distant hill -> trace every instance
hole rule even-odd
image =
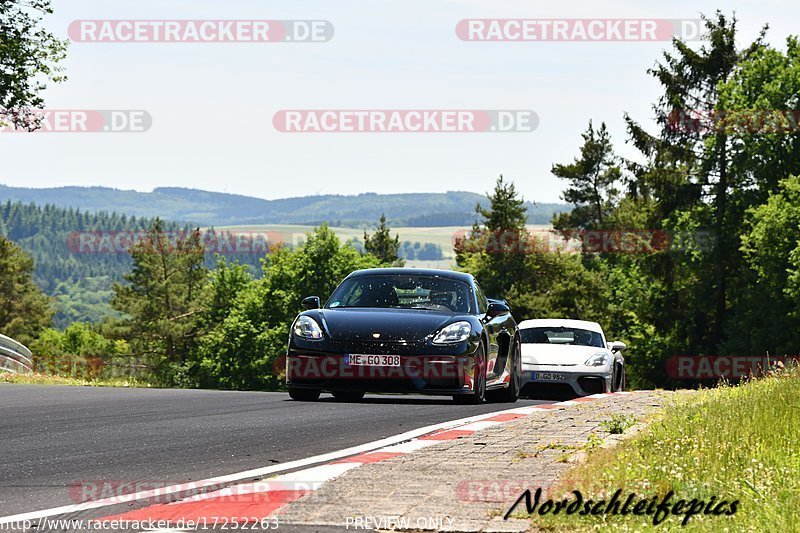
[[[44,207],[28,204],[1,202],[0,207],[0,233],[20,246],[34,259],[35,268],[34,279],[47,294],[54,297],[56,310],[55,324],[61,328],[76,320],[95,321],[115,314],[108,302],[111,296],[113,282],[121,281],[132,265],[131,256],[121,248],[105,253],[82,252],[80,248],[80,232],[89,236],[96,232],[110,234],[118,232],[122,234],[143,232],[153,224],[151,219],[130,217],[107,212],[99,213],[49,206]],[[165,230],[174,232],[182,229],[178,223],[164,222]],[[258,265],[258,258],[244,256],[243,260],[251,259],[251,264]]]
[[[479,194],[468,192],[389,194],[366,193],[357,195],[324,195],[268,200],[248,196],[205,191],[196,189],[169,187],[156,188],[151,193],[102,187],[63,187],[38,189],[0,185],[0,201],[22,202],[78,208],[89,212],[111,211],[137,217],[160,217],[164,219],[189,222],[203,226],[221,226],[249,224],[293,224],[314,225],[326,222],[333,226],[352,227],[372,227],[384,212],[391,226],[413,227],[452,226],[471,225],[475,219],[474,207],[477,203],[488,204],[487,198]],[[535,204],[528,202],[529,224],[550,224],[553,213],[570,210],[566,204]]]

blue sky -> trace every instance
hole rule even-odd
[[[515,181],[527,200],[557,201],[563,184],[549,173],[552,163],[570,161],[577,153],[581,134],[590,119],[607,122],[619,152],[629,156],[622,116],[625,111],[647,124],[659,87],[646,73],[669,42],[567,42],[485,43],[460,41],[455,34],[455,23],[464,18],[647,18],[691,19],[719,8],[738,14],[741,40],[753,39],[762,23],[770,23],[769,42],[782,48],[787,34],[797,33],[800,7],[793,1],[670,2],[640,1],[547,2],[532,0],[323,0],[247,1],[53,0],[55,14],[47,19],[48,29],[66,39],[69,22],[79,19],[327,19],[337,31],[330,42],[319,44],[171,44],[71,43],[65,65],[70,80],[46,91],[47,109],[145,109],[153,116],[153,126],[147,133],[2,135],[0,143],[3,165],[1,183],[20,186],[100,185],[147,191],[159,186],[182,186],[271,198],[327,193],[488,191],[499,173]],[[271,118],[278,109],[362,109],[533,109],[541,121],[533,133],[481,134],[287,134],[274,131]]]

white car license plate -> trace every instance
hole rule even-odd
[[[349,354],[346,358],[346,364],[353,366],[369,366],[392,367],[400,367],[400,357],[397,355],[380,355],[358,354]]]
[[[544,372],[534,372],[532,377],[533,381],[564,381],[564,374],[560,373]]]

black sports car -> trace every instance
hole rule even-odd
[[[487,299],[476,280],[469,274],[442,270],[398,268],[381,268],[355,271],[337,287],[323,308],[318,297],[311,296],[302,301],[307,310],[298,315],[291,327],[286,372],[288,393],[294,400],[314,401],[326,390],[339,400],[358,401],[367,392],[412,392],[452,396],[457,403],[479,403],[486,399],[490,401],[515,402],[519,394],[521,375],[521,355],[518,328],[505,301]]]

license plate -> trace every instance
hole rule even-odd
[[[544,372],[534,372],[531,378],[535,381],[564,381],[564,374],[560,373]]]
[[[397,355],[380,355],[358,354],[350,354],[345,356],[345,364],[352,366],[368,366],[391,367],[400,367],[400,357]]]

